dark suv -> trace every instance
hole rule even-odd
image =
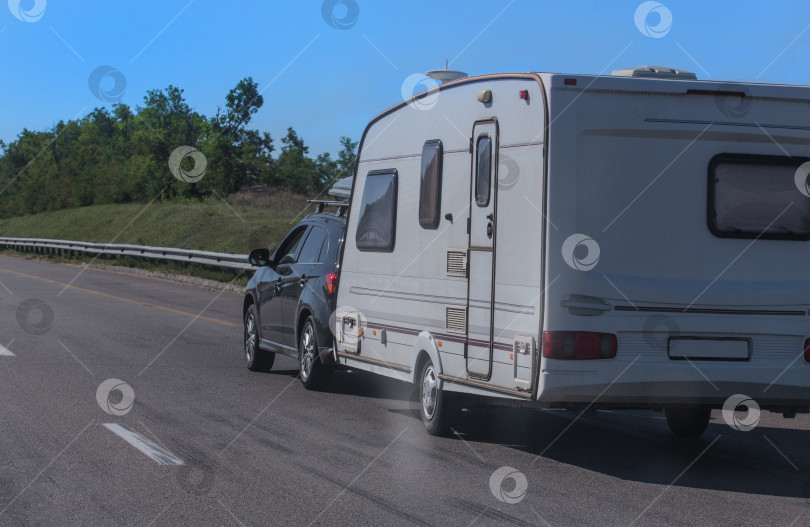
[[[251,371],[270,371],[277,353],[298,358],[301,380],[307,388],[323,387],[329,380],[334,366],[333,341],[330,320],[334,311],[338,274],[338,260],[345,229],[346,220],[343,214],[346,203],[319,202],[318,212],[310,214],[290,231],[271,257],[267,249],[254,249],[249,256],[250,263],[259,268],[246,286],[243,308],[244,332],[244,348],[247,366]],[[323,212],[324,206],[336,206],[338,213]]]

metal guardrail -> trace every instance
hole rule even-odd
[[[248,269],[252,267],[247,260],[247,255],[191,250],[175,248],[145,246],[125,244],[110,244],[65,240],[49,239],[0,237],[0,249],[20,249],[43,254],[71,254],[78,253],[93,254],[105,256],[130,256],[161,260],[165,260],[199,264],[203,265],[236,269]]]

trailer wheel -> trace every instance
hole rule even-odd
[[[697,406],[690,406],[688,407],[665,407],[665,415],[670,429],[675,436],[682,437],[697,437],[703,434],[707,427],[710,420],[711,410],[709,407]]]
[[[302,328],[299,345],[299,356],[300,378],[305,388],[310,389],[319,389],[325,387],[331,379],[333,371],[332,367],[323,364],[320,359],[319,349],[314,326],[313,318],[309,317]]]
[[[452,394],[445,392],[440,388],[438,375],[432,362],[429,358],[424,363],[420,373],[419,398],[420,414],[424,425],[429,434],[437,436],[446,435],[458,416],[459,410],[456,397]]]
[[[258,343],[258,336],[257,319],[255,305],[251,304],[246,312],[244,324],[244,349],[247,368],[252,371],[263,372],[270,371],[274,363],[275,353],[260,349]]]

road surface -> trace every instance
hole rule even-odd
[[[454,437],[432,438],[422,428],[409,385],[359,372],[338,372],[328,392],[307,392],[298,381],[296,361],[279,357],[271,373],[249,373],[242,358],[241,296],[148,278],[3,256],[0,260],[0,506],[0,525],[376,525],[466,526],[471,525],[810,525],[810,420],[805,414],[790,421],[763,411],[759,425],[749,433],[733,430],[716,411],[705,435],[696,441],[672,438],[661,415],[650,412],[600,412],[582,415],[559,411],[495,409],[466,411]]]

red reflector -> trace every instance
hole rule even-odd
[[[617,338],[613,334],[589,332],[552,332],[543,333],[543,356],[547,358],[583,360],[615,358],[617,351]]]
[[[325,278],[327,290],[329,294],[334,294],[336,290],[338,281],[338,275],[334,273],[329,273],[325,275]]]
[[[804,344],[804,357],[805,361],[810,362],[810,339],[807,339]]]
[[[577,85],[577,79],[571,78],[565,78],[564,81],[564,85],[570,86],[574,86]]]
[[[529,98],[529,94],[528,90],[521,90],[519,93],[520,99],[523,100],[528,100]]]

